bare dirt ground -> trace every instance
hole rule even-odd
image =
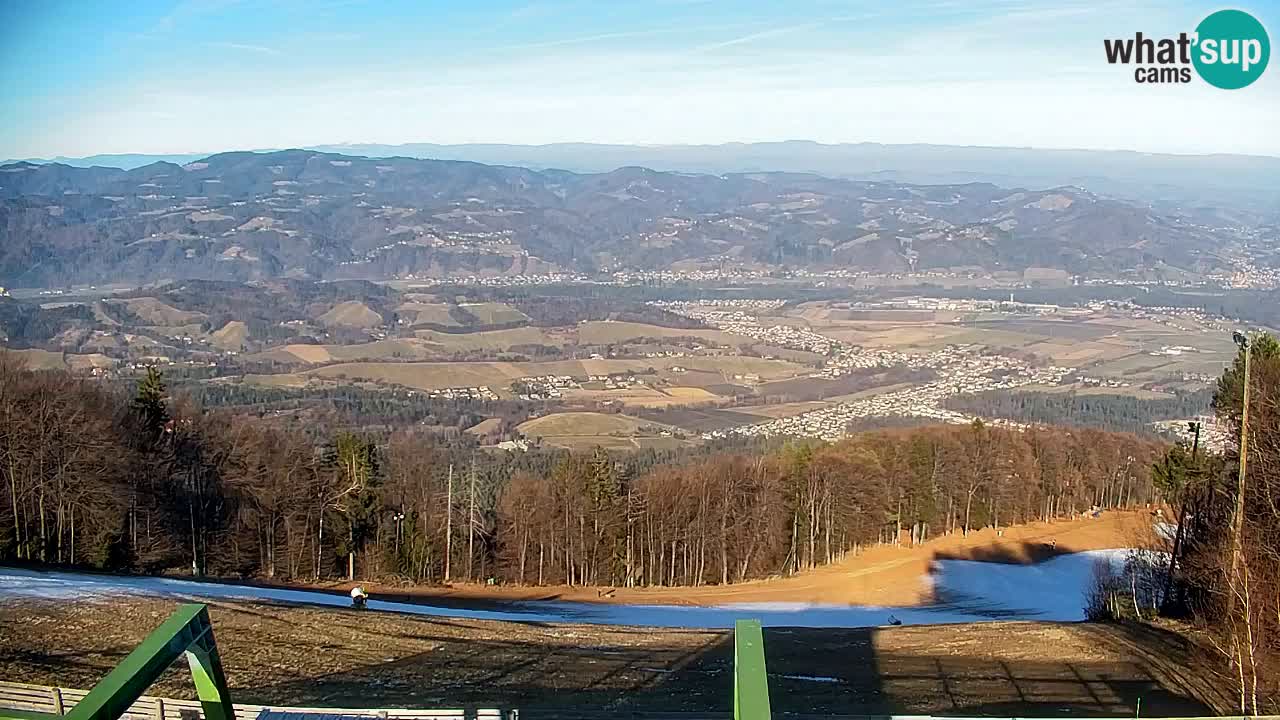
[[[616,714],[696,712],[703,716],[728,717],[732,709],[732,638],[729,632],[470,621],[405,616],[376,612],[240,603],[212,603],[211,616],[233,697],[238,702],[282,705],[354,707],[516,707],[532,717],[562,717],[575,711]],[[774,713],[1134,716],[1139,699],[1144,716],[1209,714],[1191,662],[1187,642],[1173,633],[1148,627],[1006,622],[985,624],[854,630],[770,629],[764,634]],[[17,601],[0,605],[0,679],[86,689],[101,678],[177,605],[173,601],[121,597],[113,602]],[[167,674],[148,694],[192,698],[191,681],[181,666]]]
[[[931,564],[938,559],[960,559],[1023,563],[1039,561],[1057,554],[1111,548],[1137,547],[1150,540],[1152,519],[1148,512],[1109,512],[1096,519],[1079,519],[1015,526],[998,531],[989,528],[964,535],[957,532],[912,547],[876,546],[827,566],[785,578],[776,578],[731,585],[687,588],[615,588],[602,597],[602,589],[591,587],[492,587],[475,584],[454,583],[452,587],[404,587],[365,584],[375,596],[383,600],[437,601],[518,600],[549,599],[637,604],[710,605],[729,603],[782,601],[839,604],[894,605],[926,604],[933,600],[926,578]],[[349,583],[326,587],[349,589]]]

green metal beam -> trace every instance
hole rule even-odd
[[[116,720],[181,656],[186,655],[199,698],[207,720],[234,720],[232,707],[206,607],[201,604],[187,604],[182,606],[151,634],[84,697],[65,717],[69,720]],[[0,720],[38,720],[59,717],[55,714],[12,710],[0,710]]]
[[[768,679],[765,660],[762,626],[760,620],[738,620],[735,625],[734,666],[734,720],[770,720],[771,714],[769,698]]]

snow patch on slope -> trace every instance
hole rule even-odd
[[[575,623],[676,628],[730,628],[737,619],[754,618],[771,627],[875,627],[888,625],[892,615],[906,625],[937,624],[1026,619],[1053,621],[1083,621],[1084,596],[1098,562],[1110,564],[1117,572],[1123,569],[1128,549],[1094,551],[1063,555],[1035,565],[1022,565],[952,560],[936,561],[929,580],[939,600],[938,604],[913,607],[852,606],[808,603],[746,603],[707,607],[687,606],[602,604],[553,601],[514,602],[499,604],[500,609],[477,609],[369,600],[370,610],[454,618],[524,622]],[[273,602],[302,605],[348,607],[347,596],[311,591],[230,585],[164,578],[115,576],[0,568],[0,602],[16,599],[105,600],[124,595]]]

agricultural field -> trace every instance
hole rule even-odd
[[[597,447],[609,450],[626,450],[644,448],[675,448],[688,444],[679,429],[665,424],[626,415],[591,412],[560,412],[533,419],[519,425],[516,429],[524,436],[538,440],[547,445],[562,447],[576,451],[589,451]]]
[[[709,345],[734,347],[755,344],[754,340],[744,336],[717,330],[669,328],[641,323],[610,321],[588,321],[580,324],[577,329],[578,343],[586,345],[618,344],[644,339],[672,339],[695,338]]]
[[[564,337],[533,326],[520,328],[464,333],[452,333],[429,330],[416,330],[413,337],[378,340],[364,343],[337,345],[288,344],[248,356],[249,360],[270,360],[287,363],[322,364],[336,362],[391,360],[428,360],[455,356],[459,353],[487,353],[500,354],[521,346],[544,346],[553,348],[563,346]]]
[[[719,373],[723,376],[753,374],[763,378],[781,378],[793,376],[805,371],[805,367],[787,361],[745,357],[689,357],[685,358],[603,359],[534,362],[408,362],[400,363],[356,362],[335,364],[307,371],[304,375],[327,378],[344,377],[396,384],[411,388],[427,390],[455,387],[489,386],[496,391],[521,378],[564,374],[584,381],[588,376],[632,373],[682,387],[681,372],[671,369],[677,367]]]
[[[669,427],[641,419],[624,415],[589,412],[561,412],[530,420],[517,426],[521,433],[533,437],[551,437],[563,435],[577,436],[584,435],[614,435],[627,436],[649,434],[656,434],[662,431],[669,431]]]
[[[338,304],[317,318],[320,323],[327,327],[343,326],[347,327],[364,328],[376,327],[382,325],[385,319],[362,302],[354,301],[347,301]]]
[[[529,317],[517,309],[502,303],[474,303],[472,304],[462,304],[458,307],[467,314],[475,318],[477,325],[503,325],[530,321]]]
[[[352,342],[354,328],[345,328],[345,342],[285,344],[243,356],[250,361],[271,361],[290,374],[245,376],[244,383],[304,389],[317,383],[354,382],[427,391],[486,387],[501,399],[545,403],[545,412],[617,410],[667,421],[684,434],[697,435],[828,411],[921,386],[963,366],[954,364],[943,370],[898,359],[870,367],[853,364],[832,369],[839,356],[889,352],[921,357],[950,347],[979,364],[983,355],[1013,357],[1031,367],[1073,368],[1061,383],[1022,388],[1124,396],[1155,401],[1169,398],[1171,392],[1198,391],[1229,362],[1236,349],[1217,321],[1118,309],[1078,310],[1046,314],[981,311],[868,310],[837,302],[762,307],[752,324],[725,325],[730,329],[665,327],[644,322],[593,320],[552,327],[529,325],[525,314],[500,302],[450,304],[445,297],[420,295],[398,306],[397,327],[363,331],[368,340]],[[561,445],[633,447],[645,437],[590,431],[557,435]],[[229,325],[205,337],[231,347],[245,342],[246,327]],[[547,376],[568,377],[551,392],[530,391],[512,383]],[[156,320],[189,320],[153,302],[132,302]],[[804,343],[805,331],[834,341],[830,349]],[[34,358],[35,363],[53,366],[73,361],[50,354]],[[351,306],[339,314],[359,318],[362,309]]]
[[[811,303],[788,310],[785,317],[802,322],[812,331],[850,343],[905,352],[927,352],[949,345],[971,345],[997,349],[1011,349],[1034,353],[1056,364],[1073,367],[1090,376],[1120,378],[1135,383],[1167,381],[1186,373],[1217,375],[1236,352],[1228,331],[1220,326],[1183,317],[1148,314],[1137,316],[1112,310],[1039,317],[980,313],[967,316],[954,313],[933,312],[933,321],[920,321],[920,313],[911,312],[912,322],[852,319],[859,315],[836,309],[823,309],[820,304]],[[1176,354],[1152,354],[1179,347],[1191,348]]]
[[[729,428],[759,422],[760,417],[748,413],[749,408],[719,409],[711,409],[680,407],[654,409],[645,415],[656,421],[678,427],[690,433],[698,433]]]
[[[411,326],[422,325],[433,325],[443,327],[461,327],[461,323],[451,315],[450,305],[439,303],[406,302],[397,308],[397,312],[403,320]]]
[[[610,390],[574,389],[563,391],[564,398],[569,401],[615,403],[630,407],[657,408],[677,406],[695,406],[713,404],[724,401],[721,397],[705,389],[696,387],[652,387],[644,385]]]

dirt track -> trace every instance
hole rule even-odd
[[[876,605],[909,605],[926,603],[932,600],[926,578],[932,561],[943,558],[1025,563],[1042,560],[1055,554],[1133,546],[1150,538],[1151,516],[1145,512],[1110,512],[1099,518],[1028,524],[997,531],[989,528],[964,535],[957,533],[937,538],[915,547],[873,547],[834,564],[786,578],[776,578],[731,585],[690,588],[618,588],[602,598],[599,587],[493,587],[455,583],[452,588],[438,587],[409,588],[366,584],[379,599],[469,600],[553,599],[636,604],[711,605],[729,603],[773,601]],[[350,585],[336,585],[345,590]]]

